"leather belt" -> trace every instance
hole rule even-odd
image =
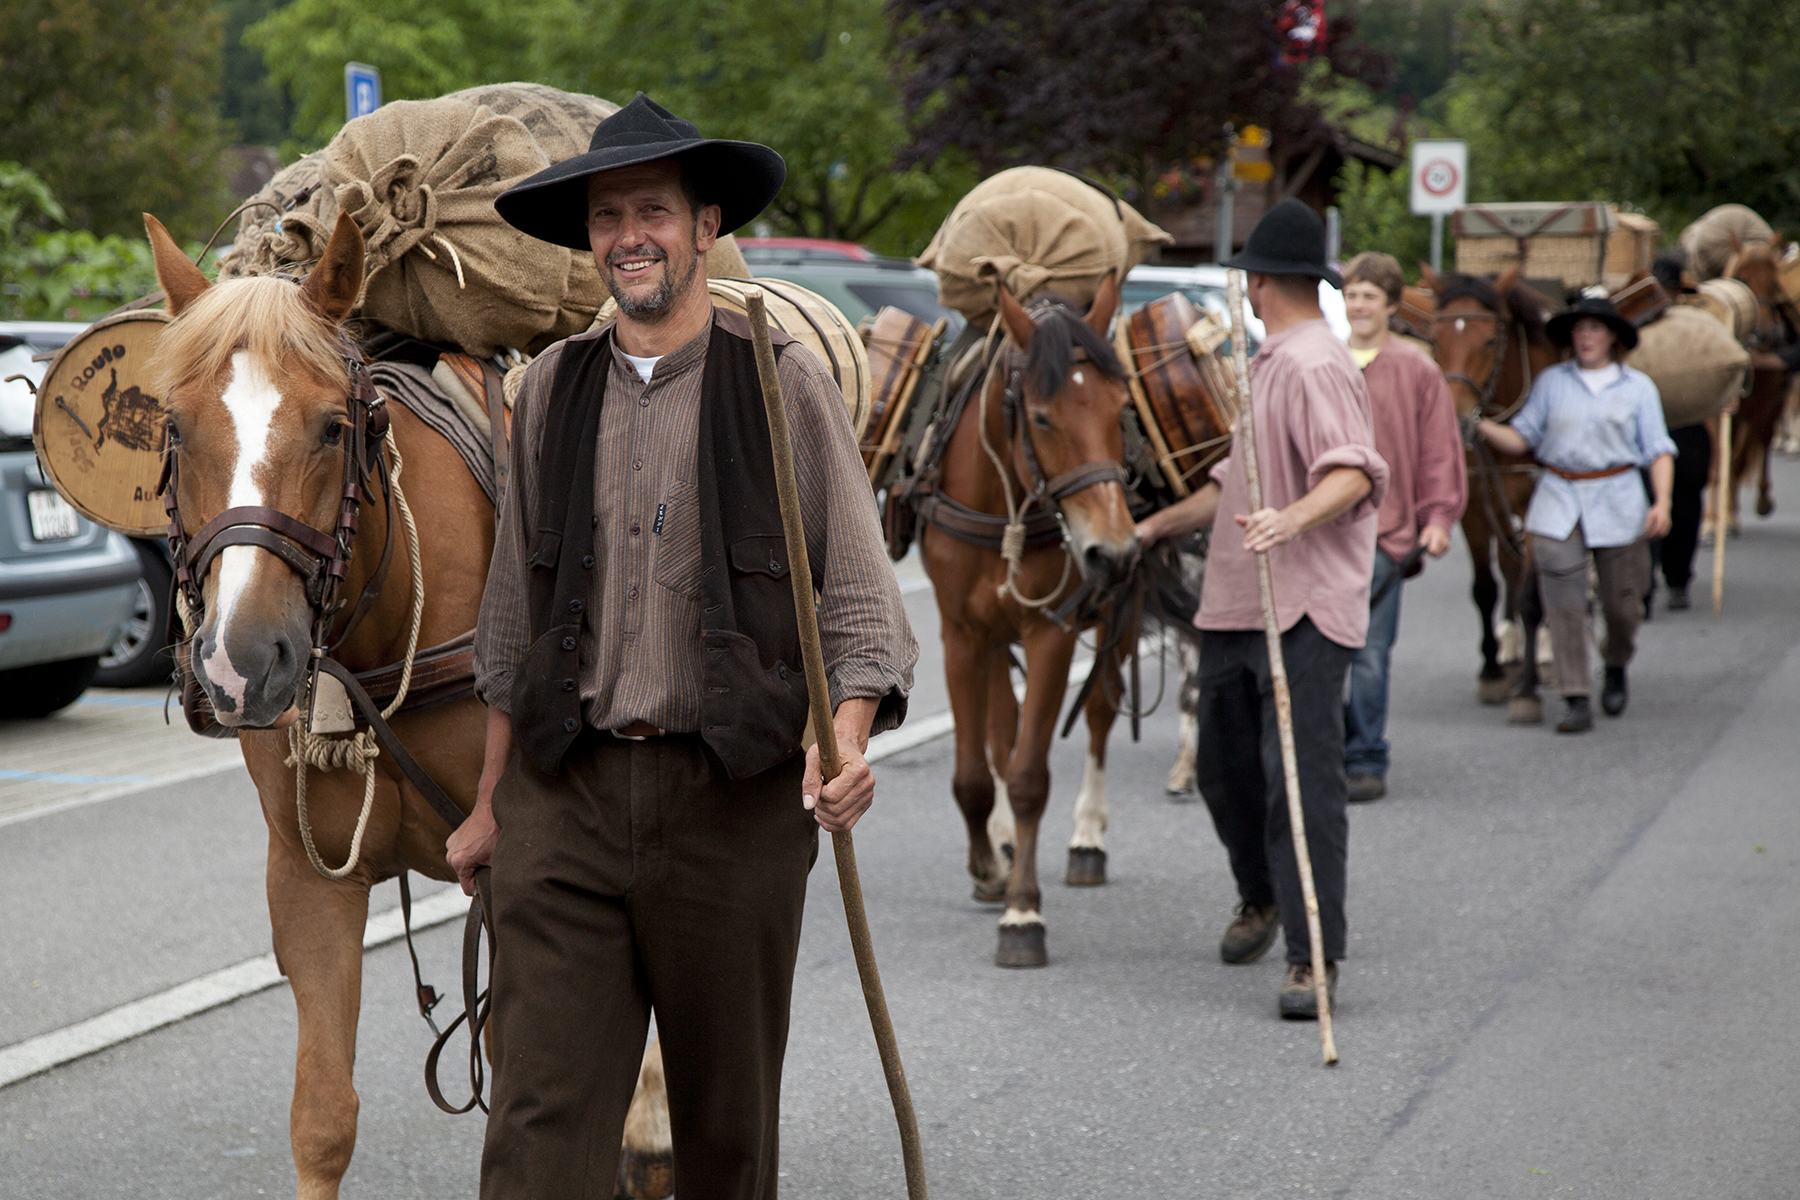
[[[637,720],[625,726],[608,731],[615,737],[627,740],[641,741],[651,737],[664,736],[668,731],[643,720]]]
[[[1570,472],[1551,466],[1547,467],[1551,472],[1567,480],[1574,481],[1580,481],[1600,479],[1614,476],[1637,469],[1635,464],[1626,464],[1589,472]]]

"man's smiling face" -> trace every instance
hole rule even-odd
[[[588,234],[595,261],[603,280],[625,315],[652,324],[672,311],[693,282],[699,257],[715,242],[720,217],[717,205],[704,205],[697,214],[683,190],[679,167],[668,159],[598,174],[588,181]]]

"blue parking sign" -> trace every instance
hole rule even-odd
[[[344,70],[347,119],[351,120],[371,113],[381,106],[381,82],[379,69],[362,63],[347,62]]]

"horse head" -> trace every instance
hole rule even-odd
[[[1784,235],[1776,230],[1766,242],[1742,243],[1733,238],[1733,251],[1723,273],[1724,277],[1737,279],[1748,286],[1757,299],[1758,311],[1755,333],[1758,340],[1766,344],[1779,342],[1780,328],[1779,304],[1786,298],[1780,282],[1779,267],[1787,246]]]
[[[1140,549],[1124,488],[1122,414],[1129,397],[1124,369],[1105,336],[1121,300],[1116,276],[1107,276],[1085,318],[1055,303],[1041,307],[1035,317],[1001,287],[999,314],[1015,349],[1006,360],[1006,394],[1013,471],[1029,490],[1057,504],[1065,522],[1072,556],[1084,578],[1103,586],[1123,580],[1134,568]]]
[[[177,566],[192,619],[191,665],[222,726],[261,728],[291,721],[331,582],[322,578],[344,568],[333,552],[354,538],[354,515],[345,533],[346,455],[356,452],[352,360],[338,325],[356,304],[363,277],[364,244],[355,222],[342,215],[317,267],[298,286],[289,278],[261,277],[209,283],[155,218],[145,215],[157,271],[173,319],[158,339],[154,362],[165,389],[171,539],[183,555]]]
[[[1421,263],[1422,277],[1436,298],[1432,338],[1436,360],[1450,386],[1459,418],[1506,408],[1517,398],[1506,385],[1511,375],[1520,372],[1527,387],[1532,373],[1528,350],[1533,343],[1543,340],[1541,311],[1518,282],[1520,269],[1517,264],[1496,277],[1438,273]]]

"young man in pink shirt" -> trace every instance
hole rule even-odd
[[[1450,532],[1462,515],[1467,497],[1465,457],[1450,391],[1436,362],[1415,347],[1389,335],[1389,320],[1397,313],[1405,281],[1399,263],[1390,255],[1368,251],[1353,258],[1343,271],[1343,294],[1351,332],[1348,349],[1363,373],[1371,405],[1376,449],[1391,470],[1389,488],[1379,512],[1369,627],[1365,643],[1351,661],[1349,695],[1345,705],[1347,788],[1350,802],[1373,801],[1385,795],[1390,756],[1385,734],[1390,660],[1400,614],[1402,577],[1418,573],[1423,554],[1441,558],[1450,546]]]
[[[1388,469],[1375,447],[1367,391],[1350,353],[1326,325],[1318,303],[1318,280],[1342,287],[1340,277],[1325,262],[1324,225],[1304,203],[1288,199],[1269,211],[1228,265],[1248,272],[1248,299],[1267,333],[1250,367],[1264,507],[1250,512],[1243,460],[1237,443],[1204,488],[1139,524],[1145,544],[1210,525],[1213,531],[1197,627],[1202,629],[1197,780],[1231,864],[1242,901],[1219,947],[1226,963],[1252,963],[1285,931],[1288,970],[1278,997],[1284,1018],[1317,1018],[1307,921],[1293,848],[1255,559],[1267,551],[1290,691],[1304,817],[1321,917],[1328,988],[1334,992],[1338,961],[1344,956],[1347,831],[1342,695],[1350,659],[1365,637],[1379,508],[1388,486]]]

